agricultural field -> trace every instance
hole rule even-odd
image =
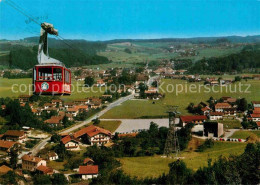
[[[165,158],[158,156],[140,157],[125,157],[119,159],[122,164],[122,168],[128,175],[135,176],[139,178],[150,177],[157,177],[165,172],[167,174],[169,170],[168,164],[172,162],[177,159]],[[208,162],[208,159],[212,159],[212,163],[220,156],[228,157],[230,155],[239,155],[243,153],[246,143],[242,143],[220,142],[216,142],[212,148],[207,149],[203,152],[187,151],[181,152],[180,157],[184,157],[183,161],[186,163],[187,167],[193,170],[196,170],[203,166],[207,166]],[[155,168],[157,170],[151,170]]]
[[[173,42],[123,42],[125,43],[120,43],[108,44],[107,49],[103,51],[98,52],[98,55],[104,56],[113,61],[112,63],[108,64],[102,64],[98,66],[87,66],[91,68],[96,67],[102,68],[100,69],[105,69],[109,67],[132,67],[137,66],[137,63],[141,63],[145,64],[147,61],[171,59],[173,58],[180,59],[190,59],[194,61],[200,60],[200,59],[204,58],[224,56],[232,53],[236,53],[241,51],[242,47],[228,48],[205,48],[186,43],[177,43],[183,48],[194,48],[198,52],[198,56],[192,56],[182,57],[177,53],[172,53],[167,50],[172,46],[177,44]],[[127,48],[133,52],[131,54],[127,53],[123,50]]]
[[[260,130],[238,130],[240,131],[236,131],[230,138],[247,139],[249,136],[254,135],[256,135],[259,139],[260,137]]]
[[[211,96],[215,98],[220,98],[223,96],[230,96],[236,98],[241,98],[245,97],[249,103],[254,100],[260,100],[260,81],[254,80],[242,81],[241,84],[249,84],[250,86],[247,94],[245,91],[247,87],[242,85],[242,90],[240,93],[238,83],[233,84],[230,86],[213,86],[206,86],[212,89],[209,93],[205,87],[201,87],[199,92],[199,90],[195,92],[194,89],[199,89],[199,86],[203,83],[188,83],[187,81],[181,80],[163,79],[161,83],[162,87],[160,91],[165,94],[165,98],[158,100],[130,100],[125,102],[121,105],[116,107],[108,112],[101,117],[104,118],[116,118],[120,119],[127,118],[134,118],[157,117],[166,116],[167,105],[175,105],[179,107],[178,109],[182,115],[188,115],[187,107],[191,102],[197,104],[202,101],[206,102]],[[236,87],[238,92],[234,93]],[[236,124],[236,121],[231,121],[235,124]],[[182,86],[184,91],[181,92]],[[192,87],[192,91],[188,90]],[[168,86],[168,91],[166,90]]]
[[[32,94],[31,89],[32,78],[31,80],[30,78],[14,79],[0,78],[0,97],[10,97],[15,98],[17,97],[21,94]],[[104,94],[105,90],[104,86],[103,88],[95,87],[90,88],[86,87],[83,87],[83,82],[73,81],[72,80],[72,85],[76,88],[72,89],[73,93],[69,96],[64,96],[60,97],[65,101],[73,101],[74,99],[78,99],[90,97],[94,97],[92,96],[98,97]],[[20,91],[19,89],[20,86]]]

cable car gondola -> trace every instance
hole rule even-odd
[[[44,95],[70,95],[71,93],[71,71],[65,67],[65,65],[61,62],[53,58],[49,57],[48,50],[48,33],[54,35],[58,36],[58,31],[54,28],[52,24],[46,23],[42,23],[41,26],[41,34],[39,43],[38,56],[37,56],[39,64],[34,66],[33,73],[33,90],[34,94],[39,95],[43,94]]]

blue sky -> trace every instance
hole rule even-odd
[[[28,22],[28,18],[23,15],[8,5],[5,1],[13,2],[22,8],[33,17],[38,18],[40,22],[50,22],[58,29],[61,36],[68,39],[105,40],[125,38],[168,38],[216,36],[237,35],[253,35],[260,34],[260,0],[10,0],[0,0],[0,38],[13,39],[18,39],[31,36],[39,36],[40,29],[39,26],[32,22]]]

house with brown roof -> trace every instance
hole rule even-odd
[[[53,169],[49,167],[41,165],[36,168],[36,173],[46,175],[53,175],[54,173]]]
[[[3,166],[0,166],[0,175],[3,175],[9,172],[9,171],[13,171],[13,169],[5,165],[1,165]]]
[[[18,99],[20,103],[29,102],[29,98],[32,96],[28,95],[20,95],[18,98]]]
[[[52,116],[51,118],[44,121],[44,123],[49,125],[51,127],[57,127],[62,126],[62,121],[64,116]]]
[[[94,165],[94,161],[90,158],[85,158],[83,162],[84,165]]]
[[[212,110],[210,107],[206,106],[204,107],[202,107],[201,110],[203,114],[204,115],[208,115]]]
[[[216,120],[223,119],[223,117],[224,113],[222,112],[210,112],[209,118],[211,119],[209,120]]]
[[[47,110],[47,109],[56,107],[56,105],[51,103],[45,103],[43,107],[44,107],[45,110]]]
[[[13,146],[14,147],[15,144],[17,144],[17,142],[11,141],[0,140],[0,149],[1,151],[10,152],[10,150]]]
[[[71,108],[69,108],[68,107],[67,112],[73,116],[74,117],[76,117],[78,115],[79,111],[79,109],[75,107]]]
[[[3,136],[3,139],[11,141],[15,141],[21,143],[25,142],[25,141],[27,137],[25,132],[24,131],[14,130],[9,130],[5,132]]]
[[[55,106],[56,108],[56,106],[61,107],[63,102],[61,101],[63,100],[58,99],[54,99],[50,102]]]
[[[68,135],[66,136],[61,139],[61,143],[64,145],[67,150],[77,150],[81,149],[79,147],[79,143],[78,139],[77,139],[72,136]]]
[[[84,128],[74,133],[74,137],[76,138],[80,138],[84,140],[88,140],[88,141],[90,145],[94,145],[101,146],[109,142],[112,136],[111,132],[105,129],[92,125],[89,126]]]
[[[85,166],[79,166],[79,174],[83,180],[86,180],[94,178],[98,176],[98,165],[89,165]]]
[[[64,105],[65,109],[72,108],[76,105],[75,104],[74,102],[65,102]]]
[[[46,161],[39,157],[36,157],[30,154],[25,154],[22,158],[22,168],[23,170],[34,171],[36,170],[36,168],[42,165],[42,166],[46,166]]]
[[[105,86],[107,84],[102,80],[104,79],[98,79],[96,82],[95,86],[100,87]]]
[[[52,151],[50,153],[50,150],[47,154],[46,158],[48,159],[46,160],[53,161],[59,159],[58,155],[56,155],[58,154]]]
[[[218,112],[224,112],[225,109],[232,108],[232,106],[228,103],[217,103],[215,106],[215,111]]]
[[[90,98],[90,103],[89,104],[90,108],[95,109],[103,107],[102,106],[102,99],[96,98]]]
[[[195,124],[200,124],[206,121],[207,119],[208,118],[204,115],[189,115],[187,116],[180,116],[180,123],[183,128],[186,124],[192,123]]]
[[[74,100],[74,104],[79,105],[87,105],[89,103],[89,99],[85,98],[86,99],[78,99]]]

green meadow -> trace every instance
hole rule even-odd
[[[177,159],[171,158],[164,158],[161,156],[155,155],[157,156],[141,157],[125,157],[119,159],[122,164],[122,168],[128,175],[135,176],[139,178],[150,177],[157,177],[163,174],[163,173],[168,174],[169,170],[168,164],[172,162]],[[201,167],[208,165],[208,160],[212,158],[212,162],[220,157],[219,156],[227,157],[230,155],[239,155],[243,153],[246,143],[242,143],[220,142],[216,142],[212,148],[207,149],[203,152],[187,151],[181,152],[180,157],[184,157],[182,160],[186,163],[187,167],[193,170],[196,170]]]
[[[186,108],[191,102],[197,104],[202,101],[206,102],[211,96],[214,98],[220,98],[223,96],[230,96],[236,98],[246,98],[249,103],[254,100],[260,101],[260,80],[255,80],[241,81],[241,92],[239,89],[239,84],[238,82],[228,86],[203,86],[203,83],[190,83],[186,81],[182,80],[163,79],[161,83],[162,87],[161,86],[160,92],[165,94],[165,97],[160,100],[130,100],[112,109],[102,116],[102,118],[133,118],[156,117],[165,116],[169,105],[173,105],[178,106],[178,110],[184,115],[189,114]]]
[[[32,80],[33,79],[28,78],[18,79],[14,79],[0,78],[0,97],[8,97],[17,98],[19,95],[24,94],[28,94],[26,95],[32,94],[31,88]],[[80,99],[90,97],[98,97],[104,94],[105,88],[93,87],[89,88],[83,86],[83,82],[81,81],[74,81],[73,79],[72,84],[74,88],[72,93],[70,96],[61,96],[61,98],[65,101],[72,101],[76,99]]]

